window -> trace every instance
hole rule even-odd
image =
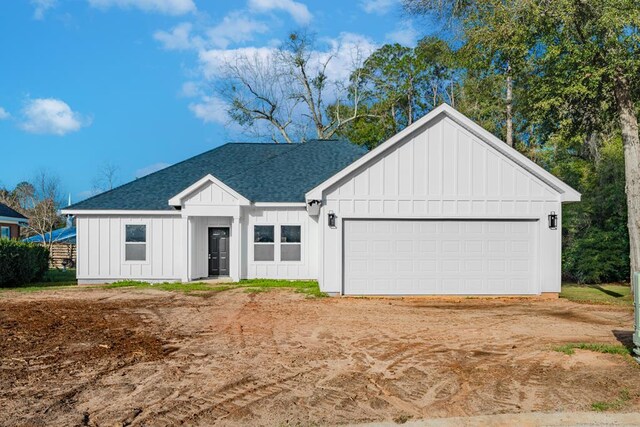
[[[280,249],[281,261],[301,261],[301,226],[282,225],[281,228],[281,245]]]
[[[0,238],[5,239],[9,239],[11,238],[10,227],[6,226],[2,226],[1,228],[0,226]]]
[[[125,226],[125,261],[146,261],[146,225],[140,224],[129,224]]]
[[[254,261],[274,261],[274,226],[255,225],[254,228]]]

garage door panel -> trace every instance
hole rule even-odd
[[[540,292],[537,280],[537,221],[471,221],[413,220],[409,221],[375,220],[346,220],[344,232],[344,294],[392,295],[431,294],[534,294]]]

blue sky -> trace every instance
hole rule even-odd
[[[0,4],[0,106],[0,186],[11,187],[44,169],[60,177],[63,191],[77,201],[90,195],[98,170],[108,163],[116,165],[119,184],[123,183],[161,167],[182,160],[230,141],[249,139],[227,124],[223,108],[211,89],[217,60],[223,55],[271,47],[290,31],[303,28],[316,34],[319,50],[355,45],[370,49],[388,42],[415,43],[416,39],[431,31],[424,22],[413,22],[403,15],[398,0],[347,1],[341,0],[308,1],[300,0],[11,0]],[[349,67],[338,55],[333,72],[336,77]]]

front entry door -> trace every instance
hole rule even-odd
[[[209,276],[229,276],[229,228],[209,228],[208,234],[209,232],[208,269]]]

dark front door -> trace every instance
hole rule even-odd
[[[209,233],[208,270],[209,276],[229,276],[229,228],[209,228]]]

